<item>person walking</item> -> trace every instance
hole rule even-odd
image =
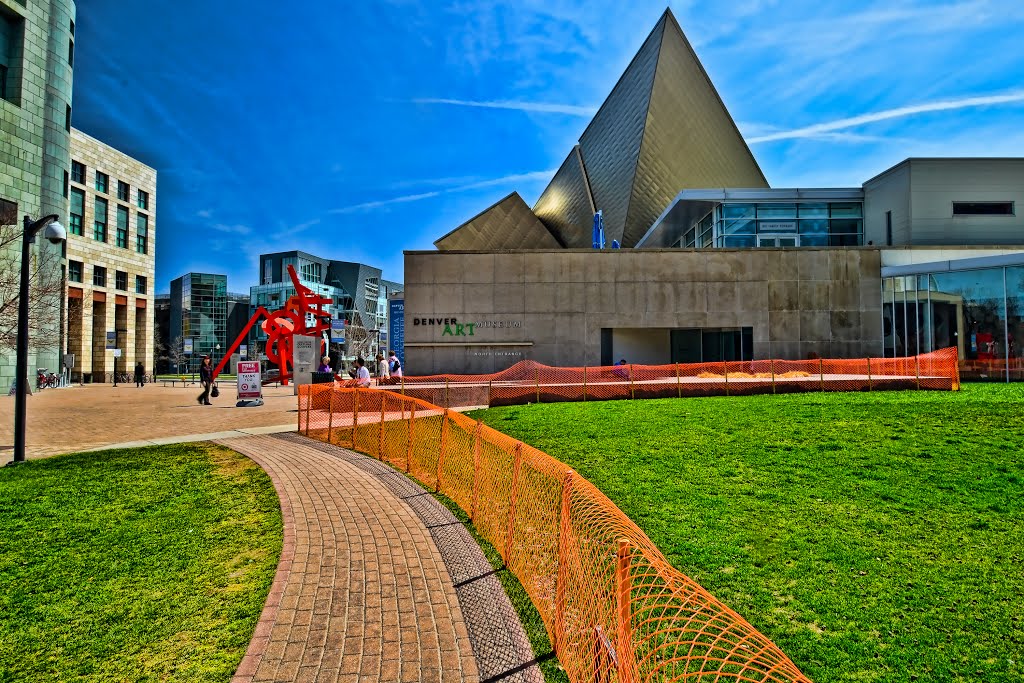
[[[135,367],[134,373],[135,377],[135,381],[137,388],[141,388],[144,384],[145,376],[145,371],[143,363],[140,360]]]
[[[202,394],[197,397],[198,403],[202,405],[213,405],[209,399],[213,381],[213,370],[210,356],[204,354],[200,368],[200,382],[204,389]]]
[[[396,378],[402,377],[402,368],[401,363],[397,356],[395,351],[391,349],[389,360],[389,370],[391,377]]]
[[[378,385],[389,384],[390,373],[388,364],[383,353],[378,353],[376,357],[377,383]]]

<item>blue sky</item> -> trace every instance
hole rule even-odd
[[[256,280],[259,253],[295,249],[382,266],[386,278],[401,279],[403,249],[431,249],[434,240],[514,189],[532,204],[665,8],[664,1],[566,0],[330,2],[316,1],[78,0],[73,125],[158,169],[157,289],[167,292],[169,280],[189,271],[227,273],[231,291],[246,291]],[[773,187],[855,185],[909,156],[1024,156],[1024,53],[1018,42],[1024,27],[1024,3],[1017,0],[913,1],[695,0],[670,5]]]

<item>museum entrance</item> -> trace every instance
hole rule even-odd
[[[696,328],[682,329],[660,328],[606,328],[601,330],[601,365],[609,366],[624,360],[628,363],[651,365],[661,365],[671,363],[694,363],[751,360],[753,340],[752,327],[733,328]]]

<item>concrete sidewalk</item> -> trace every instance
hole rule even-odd
[[[270,475],[280,499],[284,524],[284,544],[278,570],[250,645],[232,683],[275,681],[356,681],[431,682],[496,680],[535,683],[543,681],[522,627],[494,572],[467,530],[438,502],[405,476],[369,457],[290,434],[222,438],[217,442],[252,458]]]

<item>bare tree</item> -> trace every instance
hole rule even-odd
[[[354,310],[351,315],[350,322],[346,326],[345,331],[347,351],[347,356],[369,358],[374,351],[377,338],[377,331],[365,327],[362,321],[362,315]]]
[[[167,358],[174,367],[176,373],[180,371],[180,366],[185,364],[188,360],[188,356],[184,351],[184,341],[181,336],[177,336],[170,344],[167,348]]]
[[[60,249],[37,237],[30,251],[29,316],[29,343],[31,348],[57,347],[60,343],[60,302],[64,295],[63,273],[61,268],[62,260]],[[19,303],[22,229],[16,225],[0,225],[0,354],[10,354],[17,348],[17,324]]]

